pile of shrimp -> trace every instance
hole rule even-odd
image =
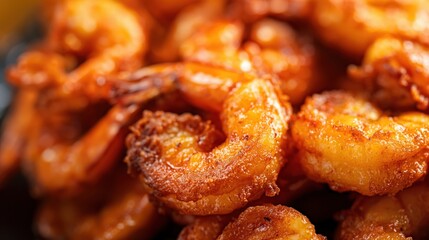
[[[16,88],[15,102],[3,124],[0,141],[0,184],[4,185],[20,169],[28,180],[32,196],[41,203],[34,219],[35,233],[43,239],[177,239],[184,240],[277,239],[426,239],[429,235],[429,182],[426,178],[429,159],[429,2],[425,0],[159,0],[44,0],[40,16],[45,26],[45,36],[17,60],[6,72],[9,83]]]

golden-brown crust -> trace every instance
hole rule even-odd
[[[429,88],[427,87],[429,82],[429,48],[416,42],[402,40],[398,38],[390,38],[387,37],[379,39],[372,44],[366,53],[364,61],[360,68],[353,66],[349,68],[349,75],[359,82],[363,83],[369,90],[373,92],[373,98],[381,105],[392,108],[401,109],[416,107],[422,110],[428,109],[429,105]]]
[[[265,205],[263,206],[249,207],[234,220],[227,225],[220,236],[216,239],[221,240],[255,240],[272,239],[287,240],[298,239],[321,240],[326,238],[316,234],[314,227],[306,217],[292,208],[279,205]]]
[[[132,133],[128,138],[127,145],[129,149],[126,161],[131,169],[139,175],[149,192],[164,204],[186,214],[204,215],[211,214],[225,214],[243,206],[248,202],[257,199],[264,193],[269,196],[275,195],[278,190],[275,183],[279,171],[284,162],[284,153],[282,149],[285,145],[288,116],[270,83],[260,79],[244,84],[236,89],[225,102],[222,115],[223,129],[226,135],[226,140],[221,145],[217,145],[222,138],[219,134],[210,124],[202,122],[200,118],[187,115],[180,116],[168,113],[145,113],[142,120],[133,127]]]
[[[388,194],[393,194],[412,184],[426,174],[428,157],[428,126],[429,117],[421,113],[404,113],[395,117],[384,116],[377,108],[363,98],[343,92],[327,92],[308,99],[295,119],[292,128],[292,135],[299,152],[299,159],[308,177],[314,180],[328,183],[335,191],[356,191],[365,195]]]
[[[429,195],[428,183],[420,183],[416,185],[404,190],[393,196],[369,197],[361,197],[357,199],[350,210],[342,212],[340,216],[341,222],[337,231],[336,238],[340,240],[359,239],[412,239],[427,239],[428,234],[426,229],[429,223],[428,213],[429,211],[427,203]]]

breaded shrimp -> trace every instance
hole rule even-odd
[[[427,164],[429,157],[429,116],[422,113],[414,112],[403,113],[394,117],[385,116],[379,109],[363,98],[345,92],[336,91],[315,95],[308,99],[292,123],[292,137],[299,151],[299,159],[308,177],[316,181],[328,183],[334,191],[356,191],[365,195],[394,194],[407,187],[425,175],[427,171]]]
[[[306,217],[294,209],[286,206],[266,204],[265,205],[249,207],[240,213],[225,215],[203,217],[199,218],[193,223],[183,229],[178,239],[181,240],[197,240],[201,239],[210,240],[227,240],[231,239],[239,240],[243,239],[248,240],[266,240],[270,239],[283,240],[301,239],[310,240],[319,240],[326,239],[322,236],[316,234],[314,226],[309,221]]]
[[[388,36],[392,36],[404,39],[412,40],[426,44],[429,44],[429,26],[427,23],[429,20],[429,2],[425,0],[322,0],[324,1],[313,0],[313,10],[311,16],[311,20],[317,32],[321,38],[333,47],[337,48],[345,53],[354,57],[362,57],[368,47],[378,38]]]
[[[353,66],[349,68],[349,75],[356,80],[363,83],[369,89],[374,93],[373,97],[378,103],[387,107],[402,108],[409,108],[416,105],[420,110],[425,110],[429,108],[429,47],[415,42],[402,40],[394,38],[380,38],[372,44],[366,53],[362,66],[360,68]]]
[[[244,206],[250,201],[258,199],[262,195],[275,196],[278,191],[275,181],[282,165],[285,161],[283,148],[286,142],[286,135],[290,110],[288,106],[284,106],[274,88],[267,80],[253,80],[238,87],[230,93],[225,101],[221,115],[226,140],[219,145],[224,138],[210,123],[204,122],[198,117],[187,114],[181,115],[159,112],[145,112],[142,119],[134,126],[127,140],[128,153],[126,159],[129,168],[134,174],[138,175],[148,191],[152,195],[164,205],[185,214],[201,215],[214,214],[225,214]]]
[[[429,235],[427,230],[429,225],[429,187],[427,182],[416,185],[404,190],[393,196],[387,196],[361,197],[357,199],[350,210],[340,213],[341,221],[335,238],[341,240],[362,239],[413,239],[417,240],[422,239],[428,239]]]

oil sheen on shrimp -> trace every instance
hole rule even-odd
[[[104,84],[105,78],[109,75],[123,71],[135,70],[142,65],[143,56],[147,49],[146,29],[145,24],[141,22],[137,13],[119,2],[111,0],[97,1],[73,0],[58,1],[49,26],[49,32],[40,49],[29,51],[21,56],[16,66],[12,67],[8,72],[9,81],[18,86],[44,88],[55,87],[59,95],[80,94],[93,99],[105,97],[100,89]]]
[[[403,113],[394,117],[385,116],[379,109],[363,98],[344,92],[334,91],[316,95],[308,99],[294,120],[292,128],[292,137],[299,150],[299,159],[308,177],[316,181],[328,183],[333,190],[340,191],[356,191],[364,195],[393,194],[407,187],[424,176],[427,171],[429,132],[429,116],[422,113],[414,112]]]
[[[165,206],[175,209],[184,214],[202,215],[213,214],[226,214],[245,205],[250,201],[257,199],[262,195],[274,196],[279,191],[275,183],[279,171],[285,160],[283,148],[286,142],[286,132],[288,127],[289,111],[282,104],[273,86],[267,80],[254,80],[236,87],[225,101],[221,115],[226,140],[219,145],[224,138],[210,123],[204,122],[199,118],[188,114],[178,115],[160,112],[145,112],[142,119],[133,127],[127,141],[128,153],[126,160],[130,170],[139,176],[148,191]]]

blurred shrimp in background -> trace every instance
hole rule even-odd
[[[40,0],[1,0],[0,3],[0,125],[4,125],[2,123],[7,110],[12,101],[13,93],[11,88],[7,83],[5,77],[5,71],[6,67],[16,62],[17,57],[27,49],[28,45],[38,39],[41,34],[41,30],[39,22],[36,15]],[[30,197],[27,184],[21,175],[14,177],[7,185],[0,187],[0,239],[14,239],[18,240],[23,239],[35,239],[33,231],[33,215],[36,205],[35,200]],[[3,131],[3,126],[0,129],[0,136]]]

